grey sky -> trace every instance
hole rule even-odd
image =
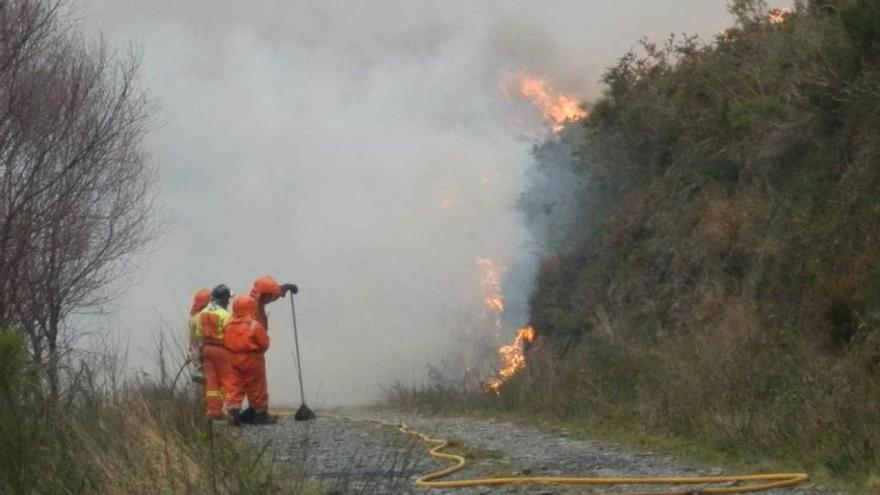
[[[710,36],[729,23],[724,2],[700,0],[608,0],[460,2],[412,1],[359,2],[84,0],[78,12],[90,29],[101,29],[113,45],[133,41],[144,49],[144,81],[160,104],[159,126],[147,143],[161,170],[162,205],[169,217],[168,230],[150,255],[138,260],[144,271],[122,301],[113,324],[130,333],[135,362],[147,355],[161,318],[178,325],[195,288],[226,282],[241,294],[258,275],[269,274],[301,285],[298,308],[308,392],[319,404],[356,403],[378,396],[378,384],[418,378],[429,360],[460,344],[465,327],[479,329],[480,292],[477,256],[507,261],[531,255],[529,239],[513,207],[524,180],[531,144],[522,131],[537,132],[538,119],[498,90],[503,77],[516,69],[549,75],[560,89],[594,97],[601,71],[645,35],[656,38],[683,31]],[[271,306],[270,395],[274,403],[295,403],[289,308],[281,301]],[[444,198],[454,201],[452,209],[439,207]]]

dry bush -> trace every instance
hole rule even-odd
[[[747,217],[743,207],[734,200],[727,198],[710,198],[707,203],[700,226],[711,241],[723,249],[731,247],[737,240],[741,231],[746,227]]]

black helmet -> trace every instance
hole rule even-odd
[[[224,284],[220,284],[212,290],[211,295],[212,300],[220,302],[228,302],[231,297],[231,292],[229,288]]]

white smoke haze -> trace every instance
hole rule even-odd
[[[143,80],[160,104],[157,128],[146,145],[159,164],[162,205],[169,217],[167,232],[140,262],[143,271],[116,308],[113,326],[128,334],[136,366],[145,366],[162,319],[182,326],[193,291],[223,282],[244,294],[257,276],[265,274],[300,285],[297,307],[307,391],[313,405],[354,404],[378,398],[379,386],[393,380],[414,381],[422,377],[426,364],[462,347],[460,337],[469,324],[479,329],[482,298],[477,257],[532,267],[537,253],[515,205],[526,179],[532,141],[521,136],[524,117],[536,136],[541,122],[499,90],[504,76],[518,70],[548,75],[559,89],[590,97],[598,95],[601,71],[645,35],[656,38],[684,31],[710,36],[729,23],[724,3],[699,0],[634,1],[466,2],[391,1],[361,2],[82,0],[77,11],[90,29],[101,30],[113,46],[134,41],[144,52]],[[270,306],[270,394],[273,404],[297,404],[289,306],[282,300]],[[524,318],[529,277],[518,275],[518,287],[505,287],[517,318]]]

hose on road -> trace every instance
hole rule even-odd
[[[487,478],[451,480],[441,480],[465,468],[467,461],[463,456],[441,451],[449,445],[449,440],[442,438],[435,438],[421,432],[413,430],[401,423],[390,423],[378,420],[368,420],[384,426],[397,428],[399,432],[416,437],[423,442],[432,446],[428,453],[435,458],[454,463],[452,466],[420,476],[415,481],[415,485],[426,488],[462,488],[466,487],[529,484],[555,485],[710,485],[740,483],[747,483],[735,486],[720,486],[681,490],[648,492],[652,495],[717,495],[751,493],[792,486],[802,483],[810,478],[806,473],[781,473],[727,476],[671,477],[556,477],[534,476]],[[631,492],[627,495],[637,495]]]

